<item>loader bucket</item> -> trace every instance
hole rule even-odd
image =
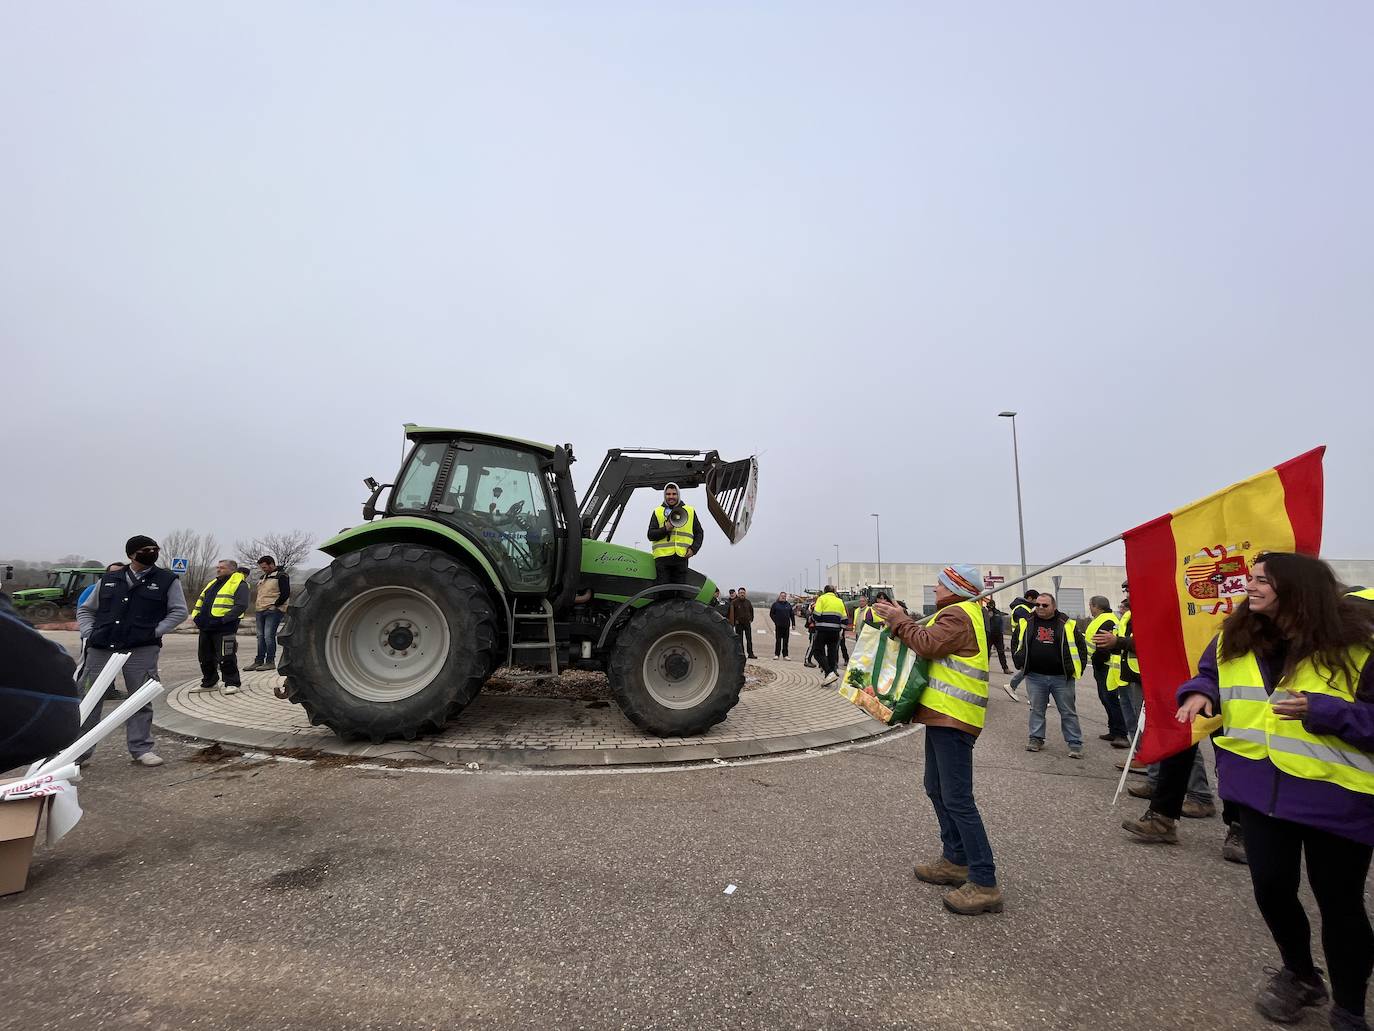
[[[758,467],[756,458],[750,458],[717,464],[707,473],[706,484],[708,508],[717,524],[733,544],[740,543],[750,528],[757,495]]]

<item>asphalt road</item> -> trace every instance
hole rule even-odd
[[[684,772],[527,776],[358,768],[335,764],[197,760],[198,743],[160,740],[167,765],[154,771],[130,766],[120,740],[103,744],[80,789],[85,820],[53,850],[40,846],[27,892],[0,900],[0,968],[5,972],[0,1028],[202,1029],[593,1028],[1260,1028],[1250,999],[1274,953],[1251,900],[1247,870],[1219,859],[1220,821],[1187,821],[1181,847],[1136,845],[1116,825],[1144,803],[1109,809],[1117,753],[1094,738],[1106,725],[1095,697],[1079,690],[1090,742],[1087,761],[1071,762],[1053,721],[1046,753],[1025,753],[1025,708],[996,690],[977,756],[977,786],[1008,900],[1004,914],[965,919],[942,910],[939,889],[912,881],[911,863],[938,853],[935,821],[920,786],[924,732],[823,756]],[[194,675],[193,638],[169,643],[163,677]]]

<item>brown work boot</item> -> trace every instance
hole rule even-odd
[[[970,881],[966,882],[943,897],[943,904],[950,911],[963,915],[977,915],[985,913],[1002,913],[1004,903],[1003,894],[999,886],[982,886]]]
[[[1182,806],[1181,813],[1183,817],[1198,819],[1205,818],[1210,818],[1216,815],[1216,808],[1213,802],[1199,802],[1192,799],[1185,799]]]
[[[917,879],[930,884],[958,886],[966,882],[968,874],[968,867],[955,864],[942,855],[935,861],[924,864],[919,864],[914,867],[914,874]]]
[[[1138,820],[1127,820],[1122,823],[1121,827],[1143,842],[1178,844],[1178,839],[1175,820],[1164,816],[1150,809]]]
[[[1129,784],[1126,789],[1128,794],[1133,797],[1143,799],[1152,799],[1154,796],[1154,789],[1147,783],[1141,783],[1138,782]]]
[[[1140,774],[1148,774],[1149,765],[1133,758],[1130,764],[1130,772]],[[1122,770],[1126,769],[1126,763],[1123,761],[1115,764],[1117,770]]]

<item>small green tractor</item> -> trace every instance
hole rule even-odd
[[[716,585],[693,570],[686,584],[656,584],[653,555],[610,542],[634,490],[675,482],[683,489],[705,486],[710,514],[732,544],[749,530],[757,491],[757,460],[724,461],[714,452],[619,449],[608,452],[579,509],[572,478],[573,449],[484,433],[407,424],[408,453],[394,485],[364,480],[372,495],[363,505],[363,522],[320,545],[334,560],[291,595],[281,666],[286,696],[342,738],[376,741],[434,733],[471,702],[494,671],[504,664],[558,672],[569,667],[603,669],[622,712],[639,727],[660,736],[696,735],[725,719],[744,685],[744,655],[724,618],[710,606]]]
[[[11,595],[12,605],[22,617],[34,624],[58,621],[61,617],[63,610],[75,607],[82,591],[88,586],[98,581],[105,573],[105,567],[57,567],[47,571],[48,583],[44,587],[18,590]]]

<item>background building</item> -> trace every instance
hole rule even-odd
[[[1055,594],[1059,608],[1072,616],[1086,616],[1088,599],[1099,594],[1108,598],[1114,609],[1122,597],[1121,584],[1126,578],[1126,566],[1084,562],[1056,567],[1030,580],[1028,584],[1003,591],[996,596],[998,607],[1007,609],[1012,598],[1030,587]],[[922,607],[933,611],[935,585],[943,563],[896,563],[882,562],[882,581],[892,585],[898,598],[914,610]],[[842,588],[857,588],[867,584],[880,582],[877,563],[843,563],[826,568],[826,581]],[[1374,560],[1349,560],[1327,559],[1339,579],[1350,585],[1374,586]],[[978,566],[984,577],[1002,577],[1004,582],[1013,580],[1021,575],[1019,564],[992,563]],[[1036,562],[1029,562],[1028,569],[1036,569]]]

